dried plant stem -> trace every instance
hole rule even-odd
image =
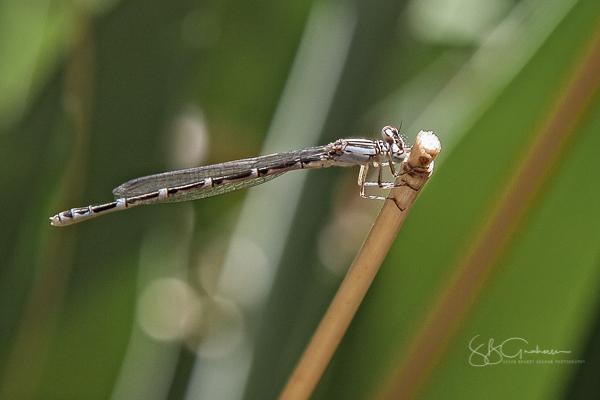
[[[396,179],[396,185],[402,185],[391,190],[374,224],[328,309],[280,396],[280,400],[297,399],[308,399],[312,393],[347,329],[409,211],[421,189],[433,171],[433,160],[441,148],[439,140],[432,132],[421,131],[417,136],[411,152],[402,164],[403,175]]]

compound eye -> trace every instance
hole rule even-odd
[[[399,137],[398,135],[398,131],[395,127],[391,126],[385,126],[382,130],[381,134],[382,134],[383,139],[388,143],[394,143],[398,141]]]

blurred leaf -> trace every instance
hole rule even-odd
[[[588,91],[586,100],[568,114],[555,114],[554,103],[568,100],[561,98],[581,71],[584,62],[595,64],[598,59],[584,60],[585,53],[593,48],[600,8],[589,2],[579,2],[555,30],[535,55],[472,126],[453,152],[437,168],[402,230],[353,325],[333,366],[338,382],[334,398],[372,398],[375,391],[382,394],[391,388],[394,397],[418,393],[420,398],[479,398],[483,392],[486,398],[560,398],[575,370],[573,364],[535,365],[503,365],[478,368],[469,365],[469,341],[478,335],[482,344],[493,338],[496,344],[513,337],[525,338],[531,348],[567,350],[572,353],[555,357],[543,356],[534,358],[581,360],[587,331],[597,313],[599,234],[597,227],[599,183],[592,151],[600,145],[597,133],[600,116],[595,89],[598,75],[592,75],[589,86],[574,89]],[[509,225],[489,225],[510,190],[521,163],[537,140],[556,140],[540,136],[549,122],[564,127],[557,139],[562,141],[554,151],[552,142],[540,147],[553,152],[542,174],[530,182],[532,193],[513,205],[505,219],[516,217]],[[500,236],[499,248],[486,248],[488,235]],[[470,259],[474,251],[487,255],[479,261]],[[441,138],[444,152],[444,131],[437,131]]]

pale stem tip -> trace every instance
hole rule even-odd
[[[439,138],[431,131],[420,131],[417,135],[409,157],[408,164],[413,168],[420,168],[427,169],[433,161],[433,160],[441,150],[441,144]]]

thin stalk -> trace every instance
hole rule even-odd
[[[397,234],[409,211],[425,183],[433,171],[433,160],[441,149],[439,139],[431,132],[420,131],[410,152],[402,164],[402,174],[395,180],[396,187],[391,190],[373,226],[330,305],[282,392],[279,400],[298,399],[308,399],[314,390],[346,331]]]

